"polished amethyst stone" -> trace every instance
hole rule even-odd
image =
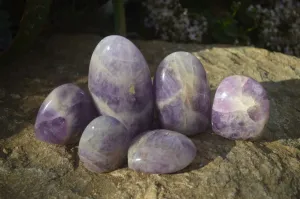
[[[246,76],[234,75],[225,78],[218,87],[215,95],[212,110],[212,128],[215,133],[230,139],[254,139],[260,137],[265,125],[269,118],[269,101],[265,90],[258,82],[251,78]]]
[[[111,116],[120,121],[133,135],[148,129],[152,123],[153,113],[153,101],[154,101],[150,71],[146,62],[142,54],[136,46],[129,40],[121,36],[112,35],[104,38],[100,42],[96,47],[92,55],[90,63],[89,72],[88,86],[97,107],[101,114]]]
[[[99,116],[92,121],[86,128],[83,133],[79,143],[79,155],[80,159],[84,164],[87,169],[94,172],[108,172],[117,169],[126,163],[128,149],[130,144],[131,139],[126,129],[119,121],[112,117],[108,116]]]
[[[90,121],[99,115],[93,103],[92,98],[76,85],[70,83],[64,84],[54,89],[47,97],[42,104],[40,108],[36,119],[35,126],[35,132],[36,138],[42,141],[54,144],[70,144],[78,142],[83,131]]]
[[[138,136],[133,142],[128,151],[128,167],[134,170],[143,172],[148,173],[154,173],[158,174],[167,173],[173,173],[181,170],[189,165],[194,159],[196,155],[196,148],[193,142],[187,137],[183,134],[168,130],[160,129],[157,130],[149,131]]]
[[[211,109],[210,96],[210,90],[205,71],[200,61],[193,55],[187,52],[174,52],[163,59],[157,70],[155,78],[155,85],[156,105],[160,122],[163,128],[176,131],[188,135],[194,135],[205,131],[209,125],[210,121],[210,113]]]

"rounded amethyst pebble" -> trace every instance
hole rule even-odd
[[[155,101],[158,112],[160,122],[163,128],[176,131],[188,135],[194,135],[205,131],[208,127],[210,123],[210,113],[211,109],[210,94],[210,90],[205,71],[200,61],[193,55],[187,52],[174,52],[163,59],[158,67],[155,78],[155,89],[156,101]]]
[[[131,169],[147,173],[154,173],[158,174],[169,173],[173,173],[181,170],[189,165],[194,159],[196,155],[196,148],[193,142],[186,136],[180,133],[168,130],[162,129],[157,130],[149,131],[138,136],[133,142],[128,151],[128,167]]]
[[[92,121],[86,128],[83,133],[79,143],[79,155],[80,159],[84,164],[87,169],[94,172],[107,172],[112,171],[120,167],[126,163],[127,153],[130,143],[131,139],[128,135],[128,132],[125,128],[119,121],[112,117],[108,116],[99,116]]]
[[[46,98],[42,104],[38,112],[35,124],[35,132],[36,138],[42,141],[54,144],[72,144],[78,142],[83,131],[90,121],[99,115],[94,105],[91,97],[76,85],[69,83],[55,88]]]
[[[154,102],[150,71],[143,55],[135,45],[125,37],[114,35],[103,38],[96,47],[92,55],[89,68],[88,86],[94,100],[98,109],[101,114],[111,116],[119,120],[133,135],[137,133],[142,132],[149,129],[152,123],[153,113],[153,100]]]
[[[249,139],[254,139],[260,137],[262,134],[263,129],[269,118],[269,101],[267,95],[267,93],[260,83],[249,77],[237,75],[227,77],[221,82],[216,91],[212,108],[212,128],[215,133],[230,139],[240,139],[244,140]]]

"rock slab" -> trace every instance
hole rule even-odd
[[[300,59],[293,57],[250,47],[207,46],[189,44],[174,44],[156,41],[134,41],[146,58],[153,76],[156,68],[163,58],[172,52],[181,50],[190,52],[200,59],[207,73],[213,96],[218,85],[225,77],[236,74],[250,76],[260,82],[267,91],[270,98],[270,119],[268,123],[262,140],[254,142],[246,141],[232,141],[213,134],[209,131],[191,138],[197,147],[197,155],[193,163],[183,171],[170,175],[160,175],[142,174],[125,168],[106,174],[97,174],[90,172],[78,161],[77,146],[62,147],[47,144],[34,139],[34,120],[39,107],[49,92],[59,84],[70,82],[87,89],[87,75],[90,56],[95,46],[101,38],[91,35],[55,35],[44,45],[37,45],[32,52],[16,61],[11,67],[18,67],[12,73],[0,78],[0,94],[0,114],[0,199],[7,199],[41,199],[67,198],[82,199],[109,199],[113,198],[124,199],[226,199],[296,199],[300,198],[300,69]],[[13,82],[8,79],[19,79]]]

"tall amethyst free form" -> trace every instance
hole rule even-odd
[[[122,124],[117,120],[109,116],[101,116],[94,119],[86,128],[83,133],[79,143],[79,155],[80,159],[84,164],[87,169],[94,172],[107,172],[112,171],[122,166],[126,161],[128,148],[131,140],[130,136],[128,136],[128,132]]]
[[[54,144],[70,144],[78,142],[83,131],[90,121],[94,119],[98,114],[96,109],[93,103],[92,98],[76,85],[70,83],[68,84],[64,84],[60,86],[55,88],[47,97],[42,104],[40,108],[36,119],[35,126],[35,132],[36,138],[42,141]]]
[[[136,46],[129,40],[121,36],[112,35],[104,38],[100,42],[96,47],[92,55],[90,63],[88,86],[97,107],[101,114],[114,117],[124,125],[128,131],[132,132],[132,135],[143,131],[149,129],[152,122],[153,114],[153,95],[150,71],[146,62],[142,54]]]
[[[176,131],[188,135],[193,135],[205,131],[210,123],[210,112],[211,108],[210,97],[210,91],[205,71],[200,61],[193,55],[187,52],[174,52],[163,59],[158,68],[156,73],[155,80],[156,107],[157,107],[160,122],[163,128]]]
[[[261,136],[263,129],[269,118],[269,101],[265,89],[256,81],[250,77],[235,75],[227,77],[221,82],[216,91],[212,109],[212,128],[215,133],[230,139],[254,139]]]
[[[155,173],[159,174],[166,173],[173,173],[181,170],[189,165],[194,159],[196,155],[196,148],[193,142],[186,136],[180,133],[168,130],[162,129],[157,130],[149,131],[142,134],[135,138],[133,142],[128,151],[128,167],[134,170],[143,172],[148,173]]]

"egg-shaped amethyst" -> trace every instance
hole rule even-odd
[[[88,86],[99,112],[103,115],[112,116],[121,122],[133,135],[148,129],[152,123],[153,115],[153,93],[150,72],[149,68],[144,57],[138,48],[130,41],[124,37],[115,35],[111,35],[106,37],[99,42],[94,51],[91,58],[89,69]]]
[[[147,173],[154,173],[158,174],[167,173],[173,173],[181,170],[189,165],[194,159],[196,155],[196,148],[193,142],[186,136],[180,133],[168,130],[162,129],[156,129],[158,130],[149,131],[142,134],[135,138],[133,142],[128,151],[128,167],[131,169]]]
[[[99,173],[112,171],[120,167],[126,163],[127,154],[131,139],[125,127],[119,121],[112,117],[108,116],[99,116],[92,121],[85,129],[80,140],[79,145],[78,151],[80,159],[88,170]]]
[[[210,90],[206,75],[206,71],[199,60],[195,56],[190,53],[181,51],[172,53],[164,58],[158,67],[155,78],[155,93],[156,99],[155,103],[158,111],[158,115],[160,123],[163,128],[179,132],[188,135],[194,135],[202,132],[206,130],[210,123],[210,113],[211,109],[210,94]]]
[[[229,139],[240,139],[244,140],[249,139],[255,139],[261,136],[265,125],[269,118],[269,102],[266,91],[259,82],[249,77],[238,75],[230,76],[222,80],[217,89],[215,95],[212,108],[212,128],[215,133]]]
[[[74,84],[68,83],[57,87],[48,95],[42,104],[38,112],[35,124],[35,132],[36,138],[40,140],[48,143],[57,144],[72,144],[78,142],[82,133],[84,129],[88,124],[92,120],[99,115],[96,109],[92,100],[91,96]]]

